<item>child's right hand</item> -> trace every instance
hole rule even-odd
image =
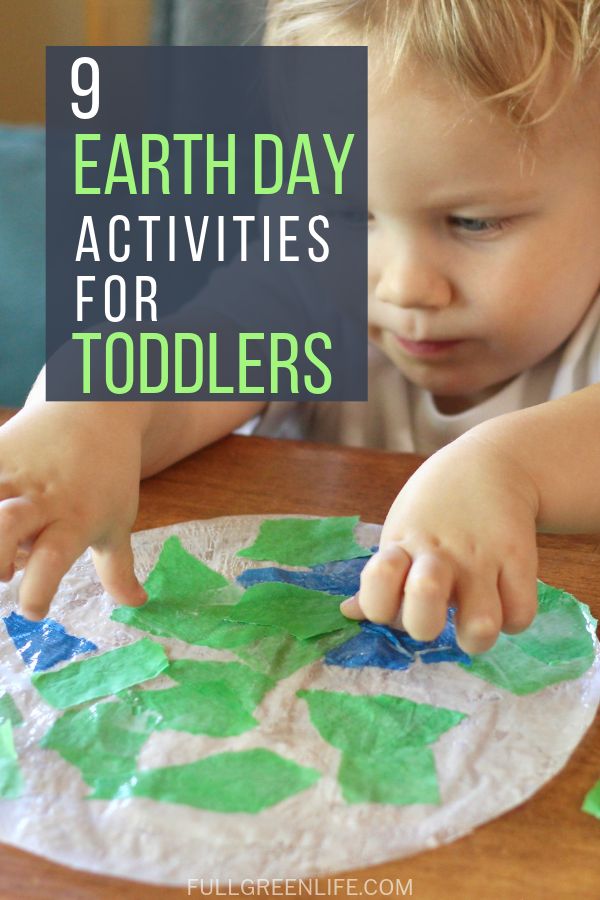
[[[502,631],[513,635],[527,628],[537,612],[537,567],[536,520],[540,506],[538,485],[515,449],[514,433],[498,419],[474,428],[427,459],[403,487],[389,511],[382,532],[379,552],[371,557],[361,573],[360,593],[342,604],[342,611],[351,618],[365,618],[402,628],[418,641],[431,641],[440,634],[446,623],[448,606],[456,606],[456,641],[469,655],[489,651]]]
[[[140,605],[147,596],[134,574],[130,532],[137,512],[141,462],[141,421],[132,412],[130,404],[86,403],[31,403],[0,428],[0,580],[7,581],[13,576],[18,547],[23,546],[30,549],[19,593],[21,613],[32,620],[44,619],[62,577],[88,546],[92,547],[95,566],[103,586],[119,604]]]

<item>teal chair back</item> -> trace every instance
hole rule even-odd
[[[24,402],[27,392],[44,361],[45,240],[44,221],[45,182],[44,167],[44,131],[40,127],[0,126],[0,405],[18,406]]]

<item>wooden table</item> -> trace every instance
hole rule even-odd
[[[600,721],[598,717],[564,770],[525,804],[452,844],[408,859],[346,874],[355,880],[337,888],[338,896],[363,894],[377,897],[372,879],[412,880],[412,896],[424,900],[491,900],[511,898],[570,898],[596,900],[600,897],[600,822],[579,811],[584,794],[600,776]],[[417,457],[312,444],[232,436],[174,466],[143,484],[137,530],[185,520],[235,514],[298,513],[328,515],[359,514],[364,521],[382,522],[395,493],[420,463]],[[73,900],[86,898],[162,898],[187,896],[187,889],[165,889],[77,872],[0,844],[0,897]],[[600,536],[574,537],[540,536],[540,577],[588,602],[596,616],[600,618]],[[327,896],[327,881],[322,879],[312,885],[312,896]],[[390,889],[385,881],[378,896]]]

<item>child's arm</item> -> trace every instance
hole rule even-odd
[[[41,374],[24,408],[0,429],[0,580],[11,578],[18,546],[30,544],[31,549],[20,590],[20,610],[34,620],[44,617],[60,580],[77,557],[90,545],[93,550],[94,560],[101,582],[118,602],[139,606],[146,597],[134,574],[130,532],[137,512],[140,478],[154,473],[199,448],[221,438],[260,411],[262,402],[191,402],[47,403],[44,399],[44,386]]]
[[[600,384],[596,384],[562,399],[493,419],[475,428],[428,459],[401,490],[386,519],[379,551],[364,568],[358,600],[346,601],[345,614],[381,622],[399,621],[401,601],[401,625],[416,639],[431,640],[443,629],[448,605],[457,605],[457,635],[462,648],[475,654],[492,647],[501,629],[512,634],[525,628],[533,619],[537,606],[536,578],[537,568],[536,530],[571,532],[600,531]]]

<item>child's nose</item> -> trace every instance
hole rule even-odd
[[[447,278],[433,265],[424,260],[395,258],[384,267],[375,292],[377,299],[403,307],[410,308],[418,307],[435,309],[445,307],[452,302],[452,287]]]

